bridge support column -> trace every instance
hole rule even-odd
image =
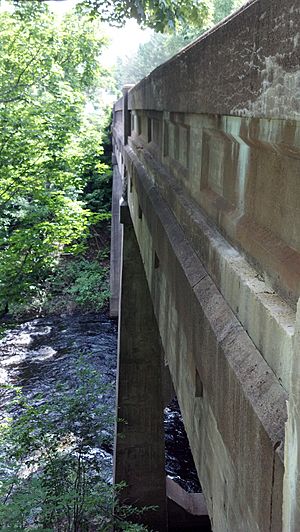
[[[167,530],[166,494],[163,416],[163,406],[161,365],[162,347],[143,266],[128,208],[121,207],[121,220],[126,215],[127,221],[124,225],[121,294],[119,318],[118,370],[117,393],[118,417],[124,421],[118,421],[116,431],[114,477],[115,484],[125,480],[127,485],[121,496],[122,502],[138,506],[155,505],[159,509],[144,513],[142,520],[149,527],[162,532]]]

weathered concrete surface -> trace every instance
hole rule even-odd
[[[176,56],[155,70],[151,75],[140,82],[129,97],[130,108],[141,109],[194,113],[282,118],[299,118],[300,114],[299,88],[300,16],[299,0],[255,0],[246,5],[240,12],[201,37],[193,44],[184,49]]]
[[[114,155],[113,166],[113,180],[112,201],[111,224],[111,238],[110,261],[110,317],[117,317],[119,312],[120,279],[121,250],[122,248],[122,226],[120,223],[119,215],[120,207],[119,209],[120,198],[122,194],[122,180],[116,162],[115,156]]]
[[[274,463],[277,459],[277,449],[282,457],[282,444],[284,433],[286,395],[270,368],[259,353],[215,286],[190,245],[172,213],[132,152],[128,149],[125,157],[132,156],[131,163],[126,160],[127,166],[131,168],[134,185],[129,187],[129,204],[148,281],[165,353],[173,379],[198,473],[203,487],[214,530],[227,531],[239,530],[243,531],[266,530],[274,520],[272,498],[278,495],[273,492]],[[196,389],[197,375],[202,383],[202,396],[198,396]],[[271,530],[281,530],[274,521]],[[282,476],[283,466],[279,459],[278,463]],[[282,484],[277,488],[282,491]]]
[[[211,532],[210,522],[207,513],[207,509],[203,494],[201,493],[188,493],[180,487],[177,483],[167,476],[166,479],[166,484],[168,519],[169,530],[173,532]]]
[[[285,463],[286,472],[284,482],[284,531],[295,531],[299,530],[300,518],[300,479],[299,481],[300,471],[300,302],[298,302],[296,328],[296,332],[294,338],[294,346],[293,359],[291,373],[291,379],[290,396],[288,406],[288,418],[286,434],[286,440]]]
[[[127,485],[121,493],[121,500],[125,503],[140,507],[147,506],[158,506],[157,510],[144,513],[143,522],[153,529],[159,531],[167,531],[167,526],[164,440],[163,417],[163,399],[161,370],[162,348],[141,257],[127,206],[122,207],[128,211],[124,229],[122,269],[122,283],[119,328],[119,347],[117,393],[118,414],[120,421],[117,421],[115,447],[114,480],[116,484],[126,480]]]
[[[112,133],[113,151],[112,161],[113,169],[112,211],[111,234],[110,278],[110,317],[117,317],[119,312],[120,294],[121,260],[121,252],[123,233],[123,229],[120,223],[120,197],[127,197],[127,171],[124,165],[123,153],[123,145],[127,144],[129,135],[131,131],[131,116],[128,107],[128,92],[132,85],[126,85],[123,89],[123,97],[116,102],[113,109]]]
[[[128,203],[165,355],[170,371],[214,530],[218,532],[300,532],[300,391],[299,346],[300,250],[300,70],[299,57],[300,35],[300,6],[297,0],[258,0],[250,3],[241,12],[157,69],[129,92],[128,102],[131,113],[131,130],[126,147],[122,143],[118,122],[114,128],[115,144],[119,163],[124,165],[128,185],[127,190]],[[288,420],[285,432],[286,404],[288,399]]]
[[[201,493],[188,493],[178,484],[168,476],[166,478],[166,491],[168,498],[174,502],[179,506],[183,508],[190,514],[196,516],[207,516],[207,509],[203,494]]]

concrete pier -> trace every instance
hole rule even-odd
[[[163,417],[163,394],[161,372],[162,347],[141,257],[128,207],[122,205],[122,218],[124,225],[121,301],[119,320],[118,376],[117,391],[118,417],[115,446],[115,460],[114,477],[115,483],[125,481],[126,485],[121,494],[122,502],[140,507],[145,506],[157,506],[157,510],[146,512],[143,516],[143,522],[156,531],[166,532],[167,528],[166,499],[166,486]]]

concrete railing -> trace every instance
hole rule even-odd
[[[172,58],[133,88],[115,106],[113,131],[116,160],[140,249],[162,342],[211,518],[216,531],[300,531],[300,487],[299,483],[300,441],[300,360],[299,351],[300,311],[296,309],[300,294],[300,8],[298,0],[258,0],[249,3],[235,15]],[[288,398],[288,418],[286,427],[286,402]]]
[[[167,475],[166,480],[166,493],[167,497],[190,514],[196,516],[207,516],[207,509],[203,494],[201,493],[190,493],[186,492],[183,488],[169,477]]]

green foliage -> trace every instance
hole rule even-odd
[[[83,202],[83,190],[87,183],[86,165],[97,165],[96,175],[108,183],[110,176],[108,167],[99,161],[102,152],[101,143],[101,134],[97,129],[99,125],[89,120],[85,112],[87,99],[90,99],[96,87],[106,82],[107,76],[100,66],[98,57],[105,43],[98,21],[71,13],[58,25],[45,4],[38,2],[19,2],[13,13],[6,11],[0,11],[0,248],[0,300],[4,306],[6,302],[24,302],[38,292],[44,279],[56,266],[62,253],[75,253],[81,251],[90,226],[96,219]],[[108,206],[103,200],[103,210]]]
[[[45,401],[42,397],[35,397],[33,402],[27,400],[18,389],[10,405],[10,414],[2,422],[0,428],[0,522],[1,530],[29,530],[73,532],[98,530],[104,532],[124,530],[140,532],[147,529],[139,525],[133,525],[130,521],[142,512],[131,507],[120,506],[117,501],[117,496],[121,486],[116,489],[107,483],[107,475],[100,453],[96,450],[111,444],[112,440],[113,419],[106,403],[107,387],[103,385],[101,377],[83,357],[77,365],[72,384],[68,390],[62,382],[58,384],[55,392],[50,399]]]
[[[94,16],[100,15],[101,19],[107,21],[111,24],[122,25],[126,19],[135,18],[141,26],[147,26],[159,32],[173,31],[179,25],[183,23],[195,28],[202,28],[206,24],[210,14],[210,0],[181,0],[180,2],[172,0],[85,0],[79,3],[79,9]]]
[[[32,297],[22,303],[18,301],[10,306],[10,313],[19,320],[29,316],[68,313],[78,310],[85,312],[90,310],[99,311],[103,310],[107,308],[110,293],[109,288],[109,261],[104,250],[97,253],[96,249],[91,250],[89,245],[89,248],[76,256],[72,256],[61,257],[57,265],[34,291]],[[105,250],[105,244],[100,247]]]
[[[79,274],[70,288],[69,293],[73,295],[76,303],[82,307],[89,307],[99,311],[107,302],[109,295],[109,291],[107,277],[108,270],[103,268],[101,270],[98,263],[94,261],[89,263],[87,260],[81,269]]]
[[[82,197],[87,208],[96,213],[107,213],[111,211],[112,181],[111,156],[112,152],[111,137],[110,131],[111,125],[111,109],[107,110],[101,123],[94,122],[90,123],[83,137],[81,163],[79,172],[85,182]],[[99,146],[99,150],[95,150],[95,146]]]
[[[56,295],[67,300],[71,298],[81,310],[92,309],[96,311],[100,310],[107,304],[109,296],[108,273],[108,267],[101,264],[101,260],[88,260],[84,258],[80,258],[64,264],[64,267],[59,268],[54,276],[50,280],[50,284],[49,291],[52,298]]]
[[[214,15],[213,19],[214,23],[216,23],[226,17],[246,2],[246,0],[214,0]]]

